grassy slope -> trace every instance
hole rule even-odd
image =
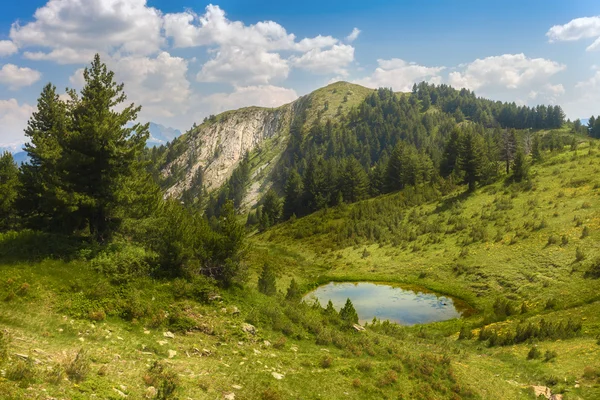
[[[559,355],[556,362],[546,363],[525,360],[530,344],[488,349],[475,342],[456,344],[466,359],[458,364],[464,373],[486,391],[490,374],[501,377],[501,383],[507,389],[512,381],[531,384],[544,383],[545,377],[569,378],[572,397],[591,398],[600,396],[598,385],[588,382],[575,390],[572,380],[580,379],[586,366],[600,368],[600,349],[595,338],[600,332],[600,281],[583,277],[590,262],[600,255],[600,189],[600,158],[597,151],[582,145],[578,151],[551,156],[541,165],[532,167],[533,191],[515,190],[500,183],[479,190],[467,198],[454,195],[443,200],[414,207],[417,222],[412,226],[441,225],[444,232],[454,230],[454,224],[447,221],[453,216],[466,220],[467,228],[453,233],[420,235],[415,242],[390,243],[356,237],[354,246],[334,244],[332,239],[347,222],[355,206],[322,211],[312,216],[283,224],[262,235],[253,238],[253,262],[258,265],[266,260],[278,266],[285,279],[281,280],[282,289],[292,276],[306,284],[336,280],[364,280],[394,282],[419,285],[464,299],[481,312],[466,321],[478,326],[497,298],[507,298],[518,304],[525,302],[530,310],[527,314],[496,325],[514,325],[519,318],[537,320],[539,315],[549,320],[583,319],[583,337],[555,342],[543,342],[539,348],[556,350]],[[484,227],[488,236],[487,240],[464,246],[464,242],[470,240],[471,228]],[[436,325],[444,333],[458,332],[455,321]],[[587,255],[585,260],[577,262],[574,257],[578,246]],[[545,310],[549,299],[558,301],[557,310]],[[405,211],[405,221],[413,210],[397,209],[398,213]],[[583,227],[589,228],[589,237],[582,238]],[[550,235],[558,239],[558,244],[548,244]],[[375,206],[383,200],[379,199],[368,200]],[[444,207],[457,201],[461,206]],[[568,239],[568,244],[561,245],[563,236]],[[442,240],[433,244],[432,236]],[[362,256],[366,248],[369,256]],[[546,226],[540,228],[541,220]]]
[[[557,351],[558,357],[550,362],[525,359],[531,344],[489,348],[476,340],[456,341],[461,321],[451,321],[419,327],[393,329],[390,334],[371,328],[360,334],[346,333],[340,345],[315,340],[315,336],[288,321],[284,327],[253,321],[274,311],[274,301],[250,290],[223,292],[223,300],[206,304],[177,296],[181,289],[175,282],[141,281],[120,292],[82,262],[4,263],[0,269],[0,327],[12,337],[9,347],[10,360],[1,366],[0,391],[6,398],[91,398],[119,398],[116,388],[135,398],[142,398],[148,388],[143,379],[154,360],[165,360],[180,378],[178,398],[219,399],[232,392],[236,399],[339,398],[453,398],[452,384],[460,394],[454,398],[484,398],[533,399],[526,387],[555,381],[554,390],[567,390],[568,398],[599,398],[597,378],[583,376],[586,365],[600,370],[600,347],[594,338],[600,331],[598,292],[600,281],[582,277],[591,259],[600,254],[600,206],[598,200],[600,157],[582,146],[580,150],[549,157],[544,164],[533,168],[534,191],[511,190],[500,183],[487,187],[436,215],[435,210],[453,197],[418,207],[413,229],[434,221],[447,229],[450,216],[465,218],[469,225],[486,225],[490,239],[465,246],[461,244],[469,236],[470,228],[442,235],[442,242],[429,244],[431,233],[422,234],[415,242],[379,243],[356,238],[353,245],[334,244],[328,227],[343,225],[356,205],[326,211],[282,225],[250,239],[249,261],[254,267],[269,259],[280,271],[279,288],[284,291],[293,276],[307,287],[331,279],[368,279],[420,285],[465,299],[481,312],[467,319],[468,324],[479,325],[497,297],[507,297],[516,303],[527,302],[530,312],[494,325],[509,326],[519,318],[561,320],[571,317],[584,318],[583,334],[575,339],[539,342],[539,349]],[[85,381],[50,383],[46,371],[61,364],[81,347],[89,351],[92,368]],[[170,327],[155,322],[156,316],[181,310],[201,328],[187,334],[177,332],[173,340],[162,335]],[[28,354],[37,360],[33,382],[15,382],[4,378],[19,357],[14,354]],[[120,309],[150,309],[147,316],[125,321],[109,312],[117,303]],[[86,317],[89,311],[101,306],[108,311],[109,319],[95,322]],[[259,327],[256,336],[242,332],[241,326],[247,319]],[[538,230],[524,229],[524,222],[545,220],[547,226]],[[576,246],[588,253],[585,261],[574,262]],[[556,310],[544,310],[547,299],[556,298],[560,305]],[[550,234],[559,237],[559,244],[547,246]],[[330,355],[333,363],[326,369],[322,359]],[[375,205],[398,194],[368,201]],[[516,231],[523,232],[516,243],[510,244]],[[583,227],[588,226],[590,236],[581,238]],[[560,246],[561,236],[568,236],[570,243]],[[281,380],[274,379],[272,371],[285,375]],[[176,350],[177,356],[168,359],[168,350]],[[283,333],[288,325],[298,334]],[[234,306],[242,311],[238,316],[231,313]],[[574,214],[583,222],[575,227]],[[494,241],[500,228],[502,241]],[[444,355],[451,363],[446,366],[441,360]],[[267,346],[265,340],[282,346]],[[404,219],[412,213],[404,209]]]

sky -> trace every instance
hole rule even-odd
[[[62,94],[67,88],[82,89],[83,70],[97,52],[124,85],[129,101],[142,105],[139,121],[158,123],[184,131],[210,114],[251,105],[277,107],[332,82],[343,80],[374,88],[390,87],[397,91],[409,91],[414,82],[444,83],[473,90],[480,96],[524,105],[560,104],[571,120],[600,114],[600,2],[594,0],[562,1],[547,0],[461,1],[354,1],[275,1],[225,0],[212,4],[194,0],[19,0],[0,4],[0,146],[16,145],[25,141],[23,131],[44,85],[51,81]]]

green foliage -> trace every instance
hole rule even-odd
[[[298,285],[295,279],[292,279],[286,293],[286,300],[293,301],[298,301],[302,298],[302,294]]]
[[[78,383],[85,380],[90,370],[90,358],[86,350],[82,348],[70,359],[66,362],[64,366],[65,372],[71,381]]]
[[[93,268],[109,277],[115,283],[124,283],[143,276],[149,276],[156,264],[156,255],[142,247],[127,243],[113,243],[91,260],[90,264]]]
[[[18,169],[11,154],[6,152],[0,156],[0,232],[12,228],[16,223],[16,217],[17,215],[15,202],[17,198],[19,186],[18,173]]]
[[[591,264],[588,270],[585,275],[590,278],[596,279],[600,279],[600,258],[595,258],[591,263]]]
[[[542,354],[542,352],[535,346],[529,350],[527,357],[527,359],[531,360],[533,359],[537,359],[541,358]]]
[[[472,339],[474,335],[473,334],[471,328],[465,325],[463,325],[460,330],[458,339],[461,340],[467,340]]]
[[[350,299],[348,298],[344,306],[340,311],[339,314],[342,321],[349,325],[356,324],[358,323],[358,316],[356,311]]]
[[[37,374],[34,363],[32,357],[25,358],[18,357],[15,361],[11,363],[6,371],[6,378],[10,380],[19,382],[22,387],[26,387],[35,381]]]
[[[268,190],[264,198],[261,211],[261,215],[259,219],[259,228],[261,231],[266,229],[275,224],[280,220],[282,213],[282,204],[280,199],[272,188]]]
[[[521,149],[519,148],[516,152],[514,159],[513,167],[512,178],[515,182],[520,182],[529,178],[529,165],[525,155]]]
[[[276,284],[276,277],[275,272],[270,264],[265,263],[262,270],[258,280],[258,290],[262,293],[268,296],[273,296],[277,293]]]
[[[170,400],[175,399],[176,392],[179,385],[180,380],[176,372],[169,368],[164,361],[155,361],[149,368],[145,377],[144,376],[145,383],[149,386],[154,386],[157,390],[156,399],[161,400]]]

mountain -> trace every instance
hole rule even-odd
[[[29,157],[27,153],[23,151],[21,151],[19,152],[13,153],[13,157],[15,162],[19,165],[20,165],[29,161],[30,158]]]
[[[150,122],[149,125],[150,137],[147,142],[147,146],[150,147],[165,145],[181,135],[181,131],[170,127],[166,127],[160,124]]]
[[[246,205],[253,205],[270,184],[268,177],[288,144],[290,127],[295,118],[301,117],[306,120],[303,125],[305,130],[317,119],[334,119],[346,114],[348,110],[357,105],[374,90],[346,82],[338,82],[317,90],[290,103],[276,108],[248,107],[233,111],[228,111],[208,119],[191,131],[180,137],[177,144],[181,149],[173,160],[165,164],[162,169],[163,176],[168,176],[175,170],[179,171],[178,179],[165,190],[168,196],[179,197],[193,186],[194,177],[202,171],[204,185],[209,191],[219,188],[232,174],[246,153],[254,153],[251,180],[245,202]]]

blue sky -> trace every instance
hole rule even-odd
[[[82,84],[82,69],[97,51],[125,85],[129,99],[144,106],[140,118],[184,130],[209,114],[249,105],[278,106],[335,80],[345,80],[371,87],[386,86],[402,92],[421,80],[468,88],[485,97],[531,105],[542,103],[561,104],[570,118],[584,118],[600,113],[600,39],[600,2],[594,1],[369,1],[221,1],[212,4],[185,0],[24,0],[0,5],[0,145],[23,142],[22,131],[44,84],[51,81],[62,91],[67,87],[80,88]]]

